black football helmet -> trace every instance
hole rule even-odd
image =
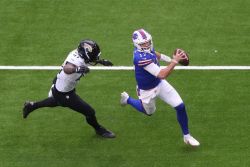
[[[100,54],[101,54],[100,49],[98,45],[95,41],[88,39],[84,39],[86,40],[83,40],[79,43],[78,48],[78,50],[77,48],[79,55],[86,61],[84,62],[92,65],[98,64],[95,62],[100,59],[99,58]]]

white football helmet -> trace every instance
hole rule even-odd
[[[153,48],[153,44],[152,37],[148,32],[143,29],[140,29],[135,31],[134,30],[132,38],[134,46],[140,51],[143,52],[151,52]]]

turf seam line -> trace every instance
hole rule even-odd
[[[250,66],[177,66],[176,65],[175,70],[250,70]],[[60,66],[0,66],[0,70],[58,70],[62,67]],[[132,66],[114,66],[110,67],[98,66],[90,66],[90,69],[93,70],[132,70],[135,68]],[[163,68],[164,68],[164,66],[160,67]]]

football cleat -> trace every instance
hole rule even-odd
[[[128,101],[129,96],[127,92],[123,92],[122,94],[121,92],[121,98],[120,102],[122,106],[125,106],[127,103],[127,99]]]
[[[192,146],[196,147],[200,145],[200,143],[194,138],[189,134],[186,135],[185,134],[183,138],[185,143]]]
[[[104,138],[115,138],[115,134],[112,132],[108,130],[103,127],[102,127],[98,130],[96,130],[96,134]]]
[[[33,106],[34,102],[31,102],[27,101],[24,103],[23,112],[23,117],[24,119],[27,118],[30,113],[34,110]]]

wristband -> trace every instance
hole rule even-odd
[[[170,61],[176,64],[179,64],[177,63],[179,62],[174,59],[173,59]]]

